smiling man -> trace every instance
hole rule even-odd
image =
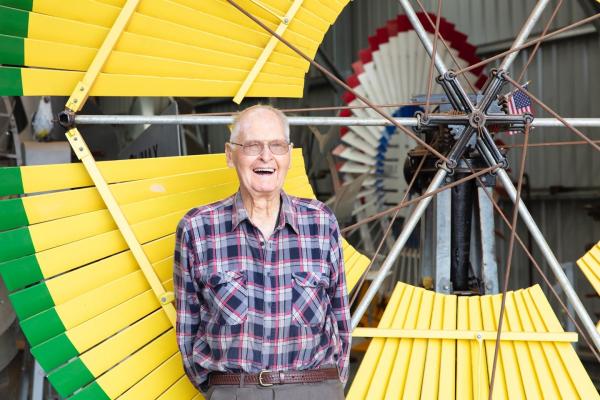
[[[350,342],[348,305],[340,234],[337,222],[331,211],[319,201],[288,196],[282,189],[290,165],[292,144],[289,139],[289,125],[283,113],[271,107],[258,105],[247,109],[237,115],[226,150],[228,166],[236,169],[240,185],[237,193],[219,202],[193,209],[186,214],[178,226],[175,254],[174,279],[177,310],[177,337],[186,373],[192,382],[211,400],[226,399],[343,399],[343,383],[347,380]]]

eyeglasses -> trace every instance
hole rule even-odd
[[[242,144],[233,142],[228,142],[232,145],[236,145],[241,147],[244,154],[250,156],[256,156],[262,153],[263,150],[266,144],[273,155],[284,155],[288,153],[293,144],[286,141],[280,140],[274,140],[269,142],[253,141],[249,141]]]

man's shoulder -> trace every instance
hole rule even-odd
[[[295,212],[306,213],[325,214],[326,216],[335,218],[335,216],[331,209],[324,203],[316,199],[305,198],[288,195],[292,206]]]
[[[182,221],[196,222],[209,217],[215,214],[232,208],[234,196],[230,196],[226,198],[212,203],[211,203],[193,208],[190,210],[183,216]]]

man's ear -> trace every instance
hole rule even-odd
[[[225,146],[226,162],[228,167],[230,168],[234,168],[235,166],[233,162],[232,156],[232,152],[231,145],[228,143],[226,143]]]

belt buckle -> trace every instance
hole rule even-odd
[[[265,387],[269,387],[274,385],[271,383],[267,383],[263,382],[263,373],[267,373],[270,371],[266,370],[261,370],[258,375],[258,381],[260,386]]]

